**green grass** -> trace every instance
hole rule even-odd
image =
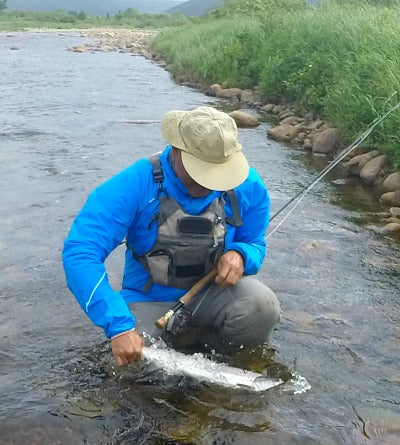
[[[124,28],[157,28],[182,26],[191,22],[188,18],[180,14],[141,14],[132,8],[110,17],[88,16],[82,13],[71,13],[61,10],[50,12],[4,11],[0,11],[0,30],[5,31],[15,31],[33,28],[42,28],[65,29],[79,28],[83,29],[101,27]]]
[[[259,85],[265,101],[289,102],[304,111],[312,111],[336,126],[344,137],[352,140],[362,133],[375,118],[400,100],[400,10],[398,6],[386,7],[369,5],[368,1],[349,4],[326,3],[316,8],[297,4],[293,10],[276,6],[281,0],[274,0],[274,9],[268,12],[252,9],[247,17],[243,10],[232,18],[225,9],[215,12],[199,23],[173,30],[162,31],[153,43],[154,49],[162,53],[171,65],[174,74],[188,74],[192,81],[208,84],[217,82],[227,86],[250,87]],[[370,136],[368,143],[388,153],[396,164],[400,166],[400,110],[391,114]],[[268,0],[254,2],[255,9]],[[239,0],[238,4],[244,5],[249,0]]]

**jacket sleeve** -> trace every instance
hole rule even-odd
[[[135,319],[121,295],[112,289],[109,283],[104,263],[110,252],[118,246],[124,238],[135,216],[141,198],[138,194],[141,170],[150,169],[143,161],[139,162],[110,179],[91,193],[86,203],[74,221],[69,234],[64,244],[63,255],[63,262],[68,286],[93,323],[103,328],[106,334],[110,338],[117,334],[130,330],[135,326]]]
[[[266,251],[266,245],[265,234],[269,223],[270,203],[268,191],[256,172],[253,169],[250,177],[254,179],[251,188],[245,185],[239,186],[237,194],[242,215],[243,225],[236,229],[233,241],[226,246],[226,250],[235,250],[242,254],[245,263],[244,274],[249,275],[256,274],[260,268],[264,259]]]

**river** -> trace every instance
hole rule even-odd
[[[116,53],[73,53],[65,50],[84,41],[82,37],[52,33],[0,33],[0,212],[0,444],[248,444],[319,445],[400,443],[400,266],[399,246],[373,229],[373,214],[377,209],[377,198],[357,182],[342,181],[338,169],[311,191],[287,222],[269,239],[268,254],[259,276],[278,294],[284,314],[271,340],[271,350],[261,357],[259,351],[248,351],[248,361],[267,361],[271,368],[287,367],[305,377],[312,389],[299,395],[280,387],[261,394],[215,388],[183,381],[165,382],[137,377],[136,373],[116,369],[102,331],[93,327],[67,289],[61,263],[61,248],[73,219],[94,187],[136,160],[164,147],[158,123],[134,124],[134,120],[160,120],[169,109],[188,109],[207,104],[224,106],[217,101],[189,88],[176,85],[165,71],[145,58]],[[239,131],[249,162],[256,167],[270,190],[273,213],[315,177],[326,161],[266,139],[266,122],[256,129]],[[121,277],[122,249],[117,249],[108,260],[110,281],[117,289]],[[246,352],[236,360],[245,366]]]

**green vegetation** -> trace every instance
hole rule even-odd
[[[227,87],[252,87],[259,85],[264,101],[285,102],[293,104],[303,111],[311,111],[325,119],[338,128],[342,135],[350,140],[362,133],[375,118],[400,100],[400,35],[398,28],[400,9],[398,0],[340,0],[313,7],[300,0],[227,0],[224,6],[196,23],[178,29],[162,31],[153,43],[154,49],[162,53],[171,66],[174,75],[189,75],[192,81],[206,85],[217,82]],[[370,135],[369,143],[387,152],[396,163],[400,166],[400,110],[390,116]]]
[[[88,16],[83,12],[58,10],[53,12],[13,11],[1,11],[2,0],[0,0],[0,30],[6,31],[21,30],[32,28],[54,28],[58,29],[103,27],[126,28],[153,28],[172,27],[186,25],[190,23],[190,19],[180,14],[141,14],[136,10],[131,8],[125,11],[117,13],[115,16],[102,17],[96,16]]]

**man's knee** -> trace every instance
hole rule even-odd
[[[245,277],[235,286],[231,290],[233,301],[226,309],[223,324],[221,327],[222,334],[231,342],[237,344],[251,345],[260,344],[268,341],[269,337],[280,317],[280,307],[279,302],[275,294],[266,286],[259,281],[251,277]]]

